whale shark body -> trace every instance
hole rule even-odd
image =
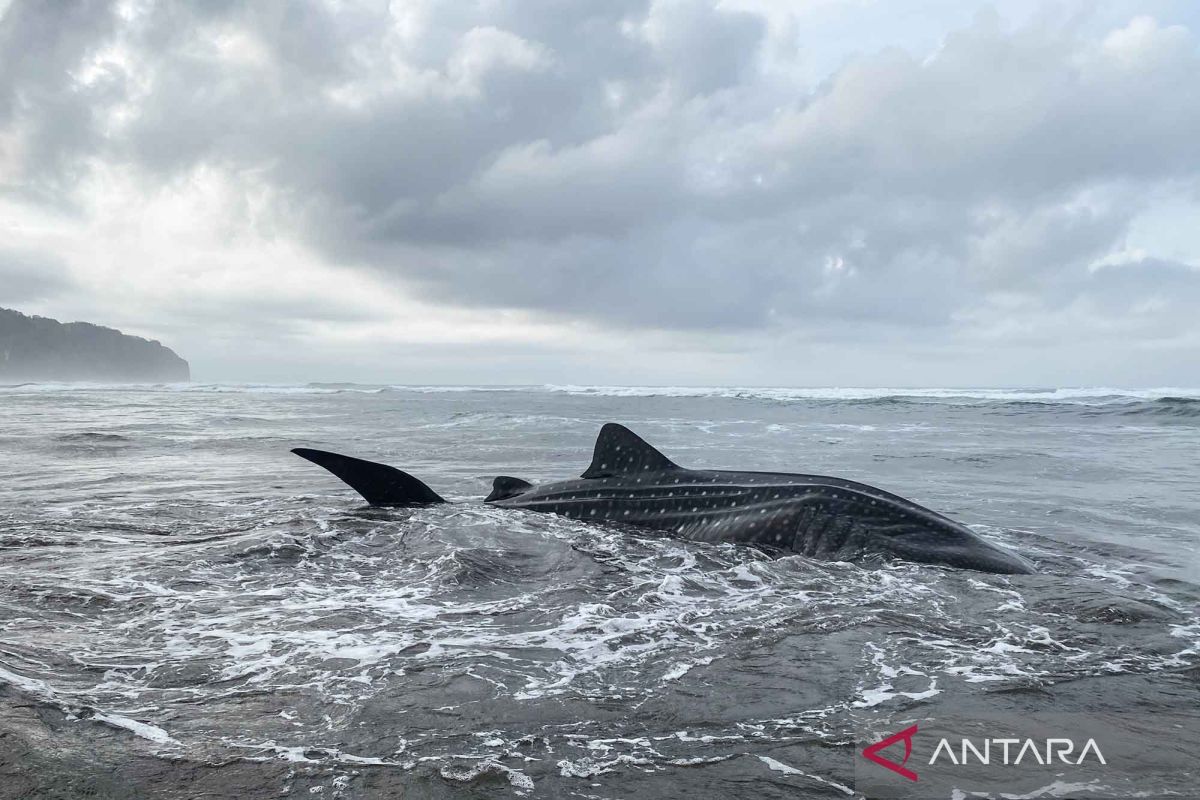
[[[1036,571],[1028,559],[988,542],[963,525],[915,503],[875,487],[841,478],[802,474],[686,469],[678,466],[623,425],[610,422],[600,429],[591,464],[579,479],[537,485],[509,476],[497,476],[486,502],[492,506],[558,514],[577,520],[626,524],[693,541],[741,543],[779,554],[796,553],[824,559],[852,561],[883,557],[997,573],[1022,574]],[[320,450],[298,448],[291,451],[333,472],[375,506],[418,506],[445,502],[438,494],[413,476],[391,467]]]

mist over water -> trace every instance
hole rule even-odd
[[[132,387],[35,384],[0,388],[0,727],[44,743],[19,780],[59,787],[92,780],[93,794],[193,780],[247,797],[506,796],[553,797],[853,796],[853,713],[867,709],[911,714],[1117,711],[1142,714],[1200,707],[1200,485],[1200,392],[1185,390],[863,390],[750,388],[266,386],[188,384]],[[939,511],[1037,562],[1038,576],[1001,576],[910,564],[860,565],[768,556],[746,547],[700,544],[481,505],[495,474],[537,482],[576,476],[586,467],[599,426],[622,421],[682,466],[831,474],[873,484]],[[287,452],[294,445],[327,449],[403,467],[456,504],[413,510],[371,509],[337,479]],[[98,776],[115,759],[130,764],[115,778]]]

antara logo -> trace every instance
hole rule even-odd
[[[932,765],[948,762],[956,766],[965,766],[973,762],[983,765],[999,764],[1006,765],[1020,765],[1024,761],[1045,766],[1059,763],[1078,766],[1090,757],[1098,764],[1106,765],[1107,761],[1095,740],[1090,738],[1078,750],[1074,740],[1067,738],[1048,738],[1043,740],[1011,738],[994,738],[980,740],[979,744],[969,738],[962,738],[957,749],[945,738],[940,738],[927,764]],[[862,749],[865,758],[911,781],[918,781],[918,774],[905,766],[912,754],[914,737],[919,731],[915,724]],[[904,755],[899,764],[879,753],[900,741],[904,741]]]
[[[867,759],[912,781],[918,781],[918,777],[915,772],[903,766],[908,760],[912,752],[912,738],[918,731],[918,725],[914,725],[864,748],[863,754]],[[878,752],[898,742],[903,740],[905,747],[904,756],[900,765],[880,755]]]
[[[1094,739],[1089,738],[1075,757],[1076,745],[1073,740],[1066,738],[1050,738],[1043,740],[1007,738],[983,739],[981,748],[968,738],[960,740],[960,753],[958,757],[947,739],[943,738],[939,742],[928,764],[934,764],[942,757],[957,766],[969,764],[972,754],[977,763],[984,765],[995,763],[1006,765],[1020,765],[1023,759],[1042,765],[1053,765],[1056,758],[1059,763],[1078,766],[1090,755],[1098,764],[1107,765],[1106,761]],[[1001,753],[993,753],[992,745],[996,745]],[[1012,752],[1016,753],[1015,758],[1009,758]]]

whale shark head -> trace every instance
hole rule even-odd
[[[964,526],[949,520],[939,520],[933,524],[913,528],[902,533],[887,536],[880,546],[887,553],[905,560],[1001,574],[1033,574],[1037,570],[1029,560],[1005,548],[988,542]]]

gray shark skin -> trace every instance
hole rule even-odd
[[[580,478],[535,486],[516,478],[498,476],[486,503],[498,507],[552,513],[583,521],[627,524],[692,541],[740,543],[780,554],[793,553],[838,561],[856,561],[878,556],[994,573],[1028,574],[1036,571],[1029,560],[986,541],[963,525],[908,500],[868,485],[834,477],[799,474],[687,469],[679,467],[624,426],[608,422],[599,433],[591,466]],[[375,494],[368,501],[380,505],[414,505],[441,501],[441,497],[403,473],[425,491],[398,493],[380,503],[379,473],[362,477]],[[307,450],[295,452],[319,464],[330,455]],[[341,468],[336,474],[356,489],[354,477]],[[383,471],[400,472],[389,467],[350,460]]]

